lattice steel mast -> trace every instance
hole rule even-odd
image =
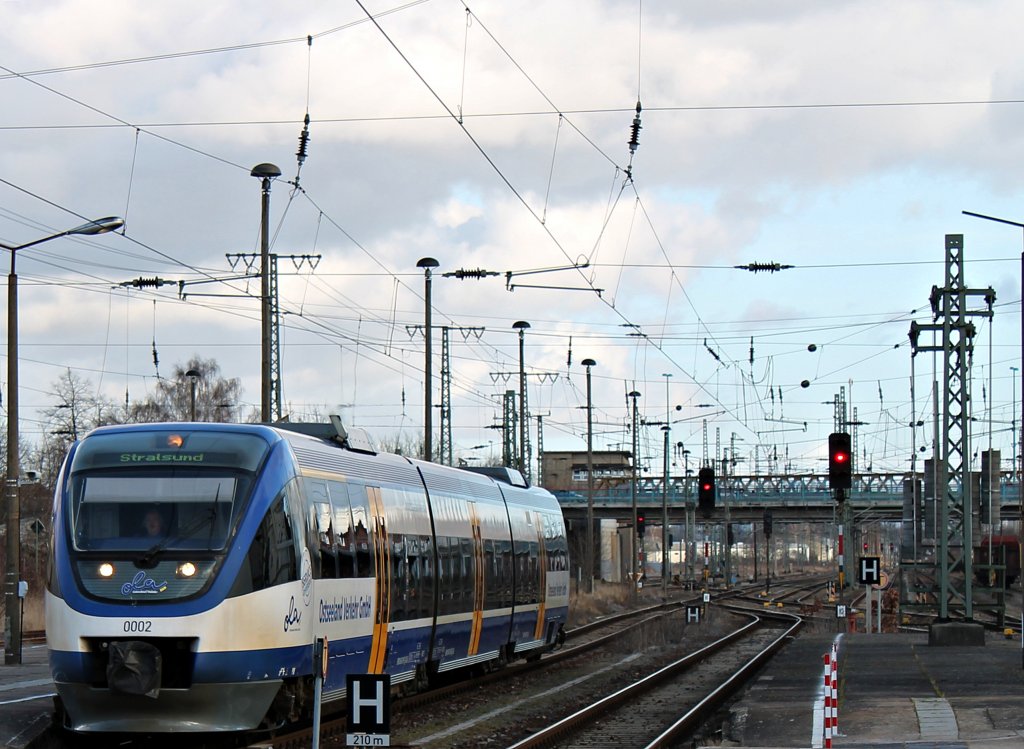
[[[939,618],[945,621],[953,611],[960,612],[968,619],[973,619],[973,572],[972,568],[973,508],[970,474],[970,369],[975,327],[969,318],[978,317],[991,318],[995,295],[994,289],[967,289],[963,280],[963,234],[950,234],[945,236],[945,287],[933,287],[930,300],[935,323],[922,325],[912,322],[910,333],[913,355],[920,351],[942,351],[944,356],[943,405],[941,451],[938,457],[936,495],[942,492],[936,533],[939,543],[937,558]],[[920,331],[941,332],[941,345],[919,345]],[[982,297],[986,309],[968,309],[968,302],[973,297]]]

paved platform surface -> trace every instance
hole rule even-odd
[[[0,747],[9,747],[13,749],[24,749],[50,725],[53,708],[52,698],[55,693],[49,669],[47,650],[45,644],[34,644],[24,643],[22,651],[22,664],[6,665],[0,659]]]
[[[832,740],[832,747],[890,749],[1024,749],[1024,660],[1019,637],[1013,641],[987,633],[985,646],[929,646],[927,634],[802,634],[787,646],[732,709],[730,725],[722,745],[757,747],[822,747],[823,657],[834,641],[838,643],[838,732]]]

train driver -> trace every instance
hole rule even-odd
[[[151,508],[146,514],[143,521],[143,527],[146,535],[150,537],[159,537],[164,535],[165,526],[163,517],[159,510],[155,508]]]

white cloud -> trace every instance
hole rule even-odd
[[[423,321],[421,256],[440,260],[433,284],[434,324],[487,330],[479,338],[452,337],[457,438],[465,447],[495,439],[488,427],[505,384],[491,375],[518,365],[514,320],[530,320],[531,401],[550,413],[548,445],[579,444],[582,358],[596,358],[595,395],[609,421],[624,413],[624,383],[644,392],[644,408],[663,409],[665,372],[673,372],[669,399],[690,403],[718,399],[712,427],[745,435],[751,451],[761,427],[750,400],[809,378],[813,387],[787,394],[787,414],[830,431],[830,400],[845,381],[857,380],[858,406],[879,411],[869,383],[907,380],[910,354],[891,347],[905,336],[908,319],[882,324],[884,315],[925,314],[930,286],[942,283],[943,234],[967,231],[967,258],[971,284],[995,285],[999,302],[993,404],[1003,412],[1011,406],[1009,364],[1019,363],[1019,236],[1016,229],[961,216],[963,208],[1020,221],[1019,104],[937,104],[1015,99],[1024,72],[1015,31],[1024,10],[1009,0],[740,4],[663,1],[623,2],[475,2],[469,26],[463,6],[429,1],[379,18],[407,63],[355,5],[269,8],[240,3],[106,4],[102,13],[83,0],[7,4],[0,13],[0,64],[18,72],[219,48],[224,51],[42,75],[0,82],[0,240],[13,244],[80,223],[79,216],[128,215],[128,236],[57,242],[19,255],[23,382],[32,384],[34,406],[45,406],[47,385],[67,366],[79,368],[115,396],[144,391],[154,375],[153,340],[164,372],[194,353],[218,359],[226,375],[242,377],[246,399],[259,401],[258,281],[212,282],[233,275],[224,254],[258,250],[260,193],[250,167],[268,160],[282,169],[270,196],[275,253],[323,255],[313,275],[280,261],[285,395],[297,408],[359,403],[349,414],[370,428],[417,430],[422,424],[422,339],[408,332]],[[903,466],[904,438],[865,431],[862,443],[880,451],[874,465]],[[184,303],[173,286],[127,295],[120,283],[154,275],[186,283]],[[639,93],[643,125],[631,168],[636,187],[624,183],[631,120]],[[313,122],[298,192],[294,187],[298,138],[307,105]],[[732,266],[775,261],[798,266],[789,272],[752,274]],[[885,408],[909,412],[909,393],[892,384]],[[821,433],[793,438],[793,455],[813,454]],[[460,269],[488,269],[499,276],[460,281],[442,274]],[[377,14],[394,7],[382,0],[369,6]],[[552,269],[590,261],[583,271]],[[866,315],[878,329],[861,330]]]

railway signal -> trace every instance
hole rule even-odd
[[[638,510],[636,516],[635,525],[637,536],[642,538],[645,534],[645,515],[643,511]]]
[[[713,468],[707,466],[700,469],[698,473],[698,505],[704,517],[709,517],[714,509],[715,503],[715,477]]]
[[[829,484],[832,489],[850,489],[852,485],[852,473],[851,436],[847,433],[831,433],[828,440],[829,462]]]

